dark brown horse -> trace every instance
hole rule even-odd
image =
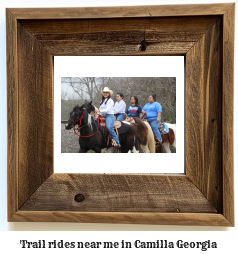
[[[91,149],[97,153],[101,153],[101,149],[106,148],[112,146],[112,144],[107,145],[107,137],[108,133],[104,133],[102,128],[98,121],[93,118],[84,107],[84,105],[80,106],[76,105],[70,113],[70,118],[67,123],[65,127],[67,129],[71,129],[77,125],[80,129],[79,142],[80,147],[79,152],[84,153]],[[119,135],[119,138],[121,146],[121,152],[126,153],[130,151],[135,151],[134,146],[139,151],[139,146],[137,137],[137,129],[136,125],[130,124],[127,126],[126,124],[126,132]],[[113,148],[114,152],[118,152],[118,150]]]
[[[97,153],[101,153],[101,149],[105,148],[107,146],[106,141],[103,136],[101,126],[98,126],[97,121],[94,120],[87,112],[82,106],[80,108],[77,104],[70,113],[70,117],[68,121],[65,126],[66,129],[70,129],[78,125],[80,129],[79,144],[80,146],[79,153],[85,153],[91,149]]]

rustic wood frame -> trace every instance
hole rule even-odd
[[[227,4],[120,7],[86,8],[14,8],[6,9],[7,33],[7,61],[8,135],[8,222],[34,222],[38,221],[124,223],[160,224],[167,225],[199,225],[234,226],[233,145],[233,83],[234,61],[234,29],[235,3]],[[57,174],[53,174],[53,57],[58,55],[184,55],[186,59],[186,78],[185,125],[186,175],[167,175]],[[76,203],[75,197],[79,193],[78,199]]]

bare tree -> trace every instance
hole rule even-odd
[[[62,83],[67,84],[69,85],[78,96],[81,99],[88,98],[89,100],[93,100],[94,95],[99,92],[98,87],[97,88],[95,77],[63,77],[61,81]]]
[[[72,77],[70,78],[62,78],[62,83],[66,84],[72,88],[75,94],[78,98],[78,103],[82,103],[85,99],[92,100],[94,105],[98,107],[102,98],[101,90],[106,87],[114,91],[112,98],[115,102],[117,92],[122,92],[124,95],[124,101],[126,102],[127,108],[130,104],[130,96],[137,96],[139,100],[139,104],[143,107],[148,101],[149,95],[153,93],[157,95],[157,101],[161,104],[163,112],[162,113],[162,121],[167,122],[176,123],[176,77]],[[73,103],[67,103],[71,105]]]

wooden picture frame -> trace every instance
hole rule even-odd
[[[187,225],[234,226],[233,142],[233,83],[234,61],[234,29],[235,3],[224,4],[178,5],[81,8],[14,8],[6,9],[7,36],[7,61],[8,169],[8,222],[78,222],[129,223],[175,225]],[[53,102],[53,93],[54,87],[53,76],[54,56],[61,55],[132,55],[136,56],[153,55],[184,55],[186,60],[185,135],[185,175],[161,175],[145,174],[139,175],[127,174],[53,174],[53,119],[54,115]]]

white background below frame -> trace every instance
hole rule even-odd
[[[184,56],[145,56],[141,57],[137,56],[72,56],[68,57],[64,56],[56,56],[54,59],[54,172],[57,173],[166,173],[184,173]],[[60,126],[61,120],[61,77],[110,77],[176,77],[176,145],[176,153],[170,154],[97,154],[88,153],[84,154],[74,153],[61,153],[61,130]]]

